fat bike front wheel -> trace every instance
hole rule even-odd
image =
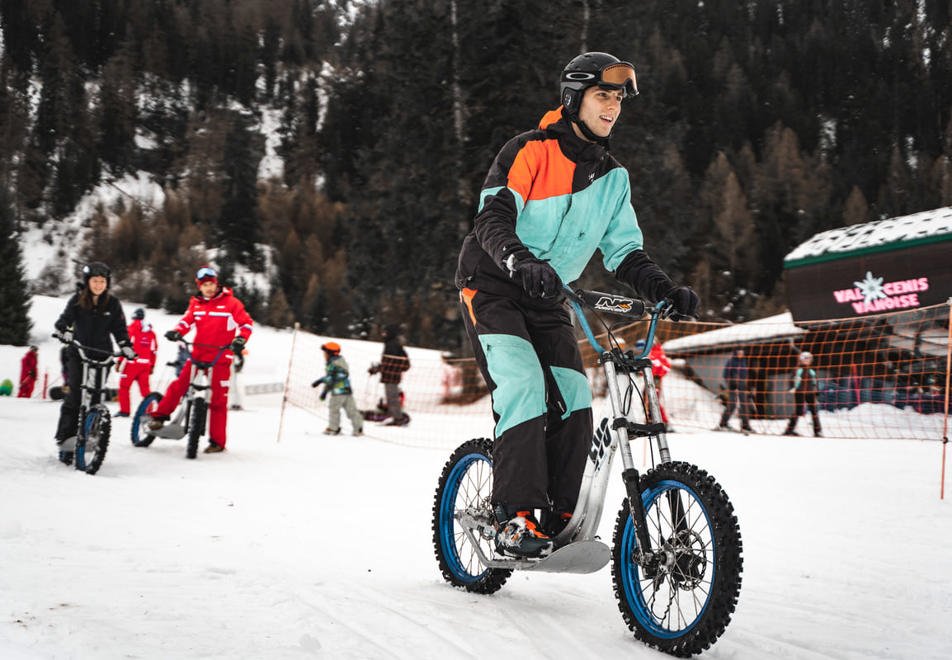
[[[148,447],[153,441],[156,436],[149,432],[148,424],[152,421],[151,412],[153,412],[162,398],[162,394],[157,392],[150,392],[142,401],[137,408],[133,420],[131,428],[131,441],[134,446],[139,447]]]
[[[186,457],[189,459],[196,459],[199,441],[204,432],[207,412],[207,403],[204,399],[196,398],[193,402],[189,417],[187,433],[187,446]]]
[[[641,483],[648,532],[654,552],[661,551],[661,560],[645,567],[638,563],[640,553],[626,498],[619,513],[614,532],[612,566],[613,586],[623,618],[637,639],[674,656],[687,657],[707,649],[725,630],[734,611],[741,587],[742,543],[738,522],[726,493],[706,472],[691,464],[676,462],[660,465],[643,476]]]
[[[92,475],[98,471],[104,460],[108,447],[111,428],[111,420],[109,412],[104,406],[98,405],[91,410],[84,420],[84,437],[78,437],[74,456],[75,468]]]
[[[440,477],[434,499],[432,528],[435,553],[443,576],[451,585],[476,593],[491,594],[500,589],[511,574],[512,570],[488,568],[482,564],[473,543],[474,539],[485,556],[492,557],[493,541],[489,530],[493,523],[493,514],[490,499],[492,488],[492,442],[484,438],[467,441],[455,450],[446,464]],[[467,534],[459,520],[457,515],[465,515],[470,519],[482,521],[482,525]]]

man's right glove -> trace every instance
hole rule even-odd
[[[537,298],[554,298],[559,294],[563,286],[561,279],[553,267],[547,262],[536,258],[527,251],[520,256],[514,253],[509,255],[505,262],[510,278],[519,280],[523,288],[530,297]]]
[[[176,341],[181,340],[182,336],[180,332],[176,330],[171,330],[165,333],[166,338],[171,341]]]
[[[312,382],[311,387],[313,388],[324,382],[325,378],[323,377]]]
[[[324,401],[326,398],[327,394],[327,388],[323,389],[319,396],[319,400]]]
[[[699,299],[695,292],[690,287],[684,286],[675,286],[665,293],[664,298],[671,301],[675,312],[682,317],[689,317],[696,318],[698,313]]]

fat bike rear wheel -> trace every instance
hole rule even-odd
[[[493,514],[490,499],[492,488],[492,442],[484,438],[467,441],[455,450],[446,464],[440,477],[434,498],[432,531],[435,552],[443,577],[452,585],[474,593],[491,594],[500,589],[511,574],[512,570],[487,568],[480,561],[471,537],[467,535],[456,516],[461,513],[484,522],[486,526],[472,530],[473,537],[485,556],[492,557],[494,542],[491,535],[483,534],[493,523]]]
[[[207,403],[204,399],[196,398],[192,403],[192,407],[189,417],[188,424],[186,457],[189,459],[196,459],[199,441],[204,432],[207,412]]]
[[[641,484],[648,531],[653,551],[663,550],[663,557],[656,565],[644,567],[638,563],[638,544],[626,498],[618,515],[614,532],[612,566],[613,586],[623,618],[637,639],[674,656],[687,657],[707,649],[725,630],[734,611],[741,587],[742,543],[738,522],[726,493],[706,472],[691,464],[675,462],[660,465],[643,476]]]
[[[142,401],[137,408],[135,412],[131,428],[131,441],[134,446],[139,447],[148,447],[153,441],[156,436],[149,432],[148,424],[151,422],[152,418],[150,413],[154,411],[159,402],[162,398],[162,394],[157,392],[150,392]]]
[[[99,405],[89,412],[84,422],[84,437],[77,439],[74,457],[75,468],[92,475],[98,471],[104,460],[108,447],[111,428],[111,418],[107,409],[103,406]]]

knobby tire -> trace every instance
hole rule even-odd
[[[90,475],[94,475],[100,468],[104,460],[108,447],[111,429],[111,418],[107,409],[103,405],[98,405],[89,412],[84,421],[84,438],[78,438],[74,454],[74,460],[75,468],[85,472]]]
[[[187,450],[186,455],[188,459],[195,459],[197,455],[199,441],[204,432],[206,416],[207,416],[207,403],[204,399],[196,398],[192,403],[192,409],[189,416],[187,439]]]
[[[148,424],[151,419],[150,413],[162,399],[162,394],[157,392],[150,392],[140,403],[135,412],[130,434],[132,444],[137,447],[149,447],[155,438],[155,435],[149,433]]]
[[[667,551],[664,567],[646,570],[636,562],[637,540],[631,520],[627,498],[619,512],[614,531],[612,565],[613,587],[623,618],[637,639],[677,657],[688,657],[709,648],[725,630],[735,609],[741,585],[742,543],[738,522],[726,493],[714,479],[698,467],[684,462],[663,463],[644,475],[641,482],[648,529],[653,551],[663,547]]]
[[[511,575],[512,570],[487,568],[480,562],[470,540],[454,516],[454,512],[468,509],[477,510],[488,520],[492,519],[490,500],[492,488],[492,441],[485,438],[468,440],[455,450],[445,465],[439,480],[434,499],[432,529],[435,554],[443,577],[452,585],[475,593],[490,594],[499,590]],[[484,554],[492,557],[493,541],[484,539],[476,529],[475,534]]]

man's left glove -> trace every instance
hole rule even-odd
[[[137,359],[137,355],[132,346],[128,344],[120,345],[120,351],[124,358],[131,361]]]
[[[665,293],[664,299],[671,301],[675,313],[682,317],[687,317],[696,318],[698,313],[699,299],[697,295],[690,287],[684,286],[675,286]]]
[[[236,336],[230,346],[232,352],[240,354],[246,342],[245,338],[241,336]]]
[[[319,396],[319,398],[322,402],[326,399],[327,395],[327,390],[328,389],[324,388]]]

